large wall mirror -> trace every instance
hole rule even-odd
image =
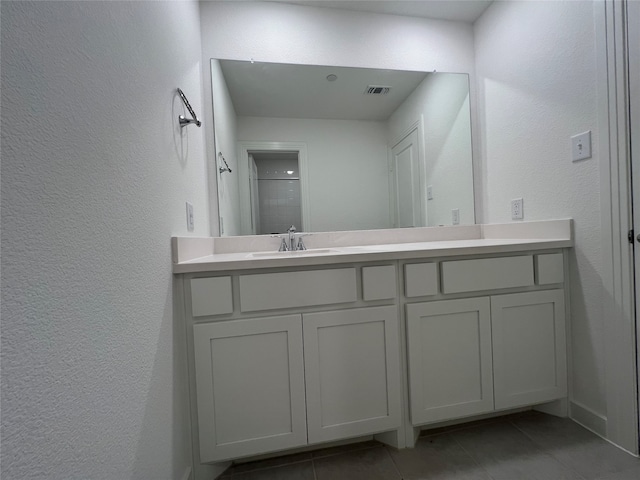
[[[292,223],[300,231],[333,231],[445,225],[474,223],[474,206],[469,85],[468,75],[462,74],[283,64],[213,59],[211,65],[218,200],[221,235],[230,235],[283,233]]]

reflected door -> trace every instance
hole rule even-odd
[[[416,128],[402,140],[392,148],[392,159],[393,179],[395,194],[395,217],[394,226],[399,227],[413,227],[422,226],[421,220],[422,216],[422,206],[420,188],[420,170],[418,150],[418,132]]]
[[[257,166],[251,153],[249,156],[249,172],[251,215],[251,234],[254,235],[258,234],[259,224],[260,226],[259,205],[258,174]]]

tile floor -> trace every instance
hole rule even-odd
[[[568,419],[561,419],[539,413],[530,412],[503,418],[433,431],[422,436],[414,449],[397,450],[373,441],[297,454],[236,465],[227,470],[222,478],[228,480],[461,480],[640,480],[640,460],[620,450]]]

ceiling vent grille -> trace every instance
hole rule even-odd
[[[371,95],[384,95],[388,94],[391,88],[392,87],[384,86],[369,85],[365,90],[364,94]]]

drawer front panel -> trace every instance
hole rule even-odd
[[[534,285],[533,257],[529,255],[519,256],[442,262],[442,286],[444,294],[529,286]]]
[[[564,283],[564,272],[563,257],[562,253],[558,253],[554,254],[546,254],[536,255],[537,283],[540,285]]]
[[[408,264],[404,266],[405,280],[405,296],[409,298],[413,297],[437,295],[438,291],[438,275],[436,263],[420,263],[418,264]]]
[[[338,269],[247,275],[240,276],[240,307],[242,312],[334,304],[352,302],[357,300],[356,268],[351,268]]]
[[[231,278],[227,276],[225,277],[197,278],[191,279],[191,299],[192,313],[193,317],[227,314],[233,311],[232,289],[231,284]]]
[[[396,297],[396,269],[394,265],[388,265],[386,266],[381,266],[363,267],[362,271],[363,291],[363,299],[366,301],[391,299]]]

